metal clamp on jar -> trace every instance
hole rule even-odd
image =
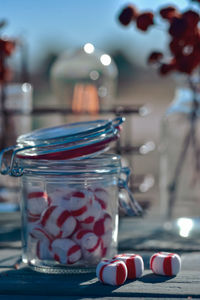
[[[117,118],[113,120],[99,120],[87,122],[74,123],[61,126],[37,130],[19,137],[16,146],[5,149],[0,154],[0,168],[2,174],[8,174],[12,176],[21,176],[21,186],[22,234],[23,260],[36,270],[55,273],[66,272],[86,272],[93,271],[97,263],[104,257],[110,258],[116,254],[117,248],[118,224],[118,194],[119,188],[126,188],[130,197],[128,202],[120,201],[123,210],[130,216],[141,214],[141,208],[133,198],[128,188],[127,182],[130,169],[121,167],[121,159],[119,155],[105,153],[111,143],[119,137],[120,125],[125,119]],[[6,154],[11,152],[10,163],[6,158]]]

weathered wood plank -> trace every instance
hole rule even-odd
[[[19,270],[5,270],[0,273],[0,294],[11,295],[17,294],[26,295],[51,295],[89,297],[124,297],[137,298],[141,297],[146,298],[156,298],[161,297],[176,298],[177,296],[182,297],[191,297],[196,298],[200,297],[200,272],[194,271],[195,272],[183,271],[176,277],[172,278],[153,275],[150,270],[146,270],[143,276],[139,280],[133,281],[128,281],[123,285],[119,287],[115,287],[101,284],[97,279],[94,274],[64,275],[59,275],[41,274],[33,271],[27,268],[24,268]]]
[[[177,299],[190,297],[200,299],[200,252],[182,254],[182,270],[177,277],[172,278],[157,276],[153,275],[149,269],[149,258],[152,253],[151,251],[141,252],[140,247],[145,247],[142,249],[152,249],[152,251],[157,251],[156,246],[158,242],[154,244],[153,241],[159,231],[154,231],[155,235],[151,235],[152,229],[143,224],[140,233],[137,237],[137,229],[134,233],[130,228],[135,228],[132,221],[121,222],[120,235],[120,241],[121,249],[131,249],[142,255],[145,263],[145,273],[139,280],[133,281],[128,281],[123,285],[119,287],[114,287],[100,284],[94,274],[64,275],[53,275],[34,272],[28,268],[14,269],[14,264],[21,252],[19,238],[15,231],[16,227],[12,225],[8,229],[8,225],[1,230],[0,239],[0,300],[19,300],[27,299],[27,295],[29,295],[28,299],[57,299],[74,300],[84,298],[84,300],[90,300],[93,298],[100,298],[106,300],[110,300],[114,298],[127,299],[159,299],[157,298]],[[185,245],[192,246],[186,240]],[[150,248],[150,240],[152,244]]]

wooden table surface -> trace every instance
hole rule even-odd
[[[162,250],[166,247],[166,241],[161,245],[160,250],[156,243],[155,234],[156,230],[154,230],[154,236],[151,236],[151,244],[148,239],[149,228],[144,232],[140,234],[136,229],[135,225],[138,221],[129,219],[122,222],[119,229],[119,251],[126,251],[138,253],[143,256],[145,267],[145,272],[141,278],[133,281],[129,280],[121,286],[117,287],[101,284],[96,278],[95,273],[85,274],[72,274],[58,275],[39,273],[22,264],[17,270],[14,265],[20,257],[21,251],[20,232],[20,228],[18,216],[11,218],[13,222],[8,222],[6,215],[2,215],[0,223],[0,299],[66,299],[119,299],[200,299],[200,253],[193,246],[191,251],[187,247],[182,249],[178,249],[177,253],[181,254],[182,262],[182,268],[180,273],[175,277],[155,276],[149,269],[149,259],[152,253]],[[141,234],[145,234],[146,238],[150,244],[146,244]],[[153,249],[152,244],[153,238],[155,247]],[[129,247],[125,248],[129,240]],[[139,235],[141,241],[139,246]],[[135,229],[135,236],[133,232]]]

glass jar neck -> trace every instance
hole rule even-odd
[[[17,163],[23,170],[23,174],[36,175],[52,175],[69,176],[67,175],[74,176],[78,175],[81,176],[86,176],[89,174],[109,175],[110,174],[119,174],[121,170],[121,161],[120,156],[111,154],[102,154],[97,157],[93,157],[86,159],[81,159],[59,160],[41,160],[21,159],[17,159]]]

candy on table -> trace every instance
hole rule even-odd
[[[44,260],[48,260],[53,259],[53,254],[52,254],[50,245],[48,241],[46,240],[38,240],[36,246],[36,254],[39,259]]]
[[[181,266],[181,260],[179,255],[174,253],[160,252],[158,252],[151,256],[150,261],[150,267],[151,269],[155,274],[169,276],[173,276],[177,275],[180,270]]]
[[[135,279],[141,277],[142,274],[144,270],[144,263],[142,258],[140,255],[128,253],[124,253],[126,254],[119,254],[115,255],[113,259],[115,259],[122,260],[126,265],[128,273],[127,278],[130,279]]]
[[[34,187],[28,191],[27,198],[27,204],[28,216],[31,218],[39,218],[41,214],[50,204],[51,200],[47,193],[42,190],[42,189]]]
[[[120,285],[124,283],[127,278],[127,273],[128,273],[126,265],[123,261],[117,260],[113,259],[115,260],[102,260],[97,266],[96,271],[96,275],[99,280],[103,283],[111,285]]]
[[[71,235],[74,231],[77,225],[77,221],[76,220],[71,214],[69,211],[62,207],[54,205],[53,205],[49,207],[43,213],[41,217],[41,225],[48,233],[54,237],[67,237]]]
[[[81,256],[81,250],[80,246],[75,243],[75,242],[68,238],[64,239],[56,239],[52,242],[51,247],[53,255],[55,260],[63,264],[73,264],[80,260]]]

